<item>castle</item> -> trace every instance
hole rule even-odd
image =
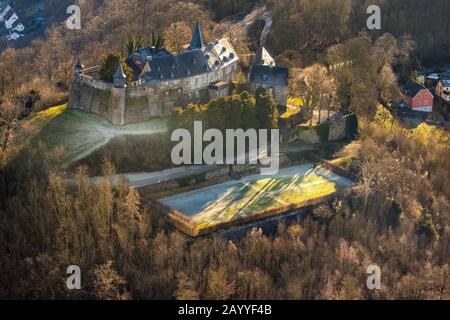
[[[208,44],[204,43],[200,27],[197,22],[189,47],[181,53],[170,53],[165,50],[152,47],[142,48],[132,53],[125,61],[132,71],[132,79],[127,79],[119,62],[112,84],[96,79],[90,75],[95,68],[86,69],[78,57],[74,66],[74,80],[69,100],[69,107],[80,109],[95,113],[109,120],[115,125],[121,125],[144,121],[154,117],[161,117],[170,115],[174,107],[186,105],[190,103],[205,103],[216,97],[229,95],[231,83],[239,71],[239,58],[233,47],[226,39],[214,40]],[[269,65],[264,65],[264,60],[257,57],[253,66],[251,77],[255,80],[250,84],[253,92],[260,86],[271,91],[276,101],[281,105],[285,105],[287,98],[287,69],[280,74],[279,67],[275,67],[273,63]],[[265,57],[269,54],[262,48]],[[262,62],[261,66],[257,65]]]

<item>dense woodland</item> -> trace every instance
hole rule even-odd
[[[358,178],[358,188],[350,197],[316,207],[311,215],[291,225],[280,225],[275,234],[264,234],[257,230],[240,239],[226,241],[217,237],[189,241],[164,223],[164,218],[151,211],[139,193],[122,182],[114,187],[108,178],[94,185],[88,178],[90,167],[77,167],[75,183],[68,184],[59,152],[35,148],[20,162],[5,163],[4,157],[14,140],[14,129],[24,108],[38,110],[65,99],[69,90],[74,56],[79,52],[84,63],[89,66],[101,64],[109,53],[125,56],[130,35],[140,35],[147,45],[155,32],[164,36],[166,46],[175,51],[188,41],[195,21],[201,19],[206,40],[222,35],[229,24],[224,18],[249,9],[249,1],[179,1],[127,0],[79,1],[83,14],[83,29],[74,33],[55,23],[42,39],[36,39],[29,47],[21,49],[5,48],[0,55],[0,123],[1,129],[0,166],[0,298],[184,299],[400,299],[450,299],[450,134],[424,124],[413,130],[404,129],[388,110],[399,95],[399,84],[424,65],[449,62],[447,0],[403,0],[382,1],[382,33],[364,31],[366,2],[357,0],[288,0],[254,1],[250,5],[263,3],[273,10],[273,26],[266,43],[278,61],[291,67],[290,93],[304,97],[304,106],[326,110],[331,104],[346,112],[356,112],[359,117],[360,133],[357,142],[352,143],[353,150],[341,150],[336,156],[352,154],[355,159],[348,165]],[[274,126],[271,98],[260,96],[259,104],[244,92],[221,101],[252,114],[261,106],[266,114],[255,123],[225,124],[267,127]],[[73,263],[79,265],[83,271],[82,290],[68,291],[65,286],[66,268]],[[369,291],[366,287],[366,267],[379,264],[382,274],[382,290]],[[193,106],[180,114],[200,113],[209,118],[218,105]],[[117,170],[109,158],[103,158],[102,175],[111,177]],[[237,38],[231,40],[240,55],[251,52],[247,44]]]

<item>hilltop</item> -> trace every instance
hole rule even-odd
[[[116,137],[128,135],[150,135],[165,132],[167,120],[161,119],[153,119],[149,121],[138,124],[118,127],[114,126],[104,119],[91,113],[75,110],[68,109],[66,104],[50,108],[32,115],[28,118],[21,122],[15,133],[14,142],[15,147],[9,154],[8,161],[12,161],[13,158],[22,156],[29,150],[39,145],[41,145],[50,152],[57,150],[62,153],[62,159],[65,164],[69,165],[86,157],[108,143]]]

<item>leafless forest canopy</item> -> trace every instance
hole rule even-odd
[[[450,136],[448,131],[422,126],[414,130],[405,130],[387,109],[400,95],[399,85],[420,69],[420,65],[431,66],[450,61],[450,44],[448,15],[450,3],[446,0],[377,0],[382,9],[382,30],[374,32],[365,30],[367,0],[272,0],[268,1],[224,0],[79,0],[83,16],[82,30],[67,30],[56,18],[44,35],[22,50],[3,46],[0,58],[0,298],[191,299],[397,299],[450,299]],[[74,184],[67,184],[59,150],[50,152],[40,145],[27,151],[27,156],[11,164],[4,159],[13,145],[18,116],[27,105],[37,111],[65,100],[70,90],[74,58],[78,53],[86,66],[99,65],[108,54],[127,55],[126,41],[133,37],[142,37],[145,45],[150,43],[152,31],[163,35],[168,51],[179,51],[190,39],[195,21],[201,20],[206,41],[222,36],[235,22],[240,13],[263,3],[273,12],[273,24],[266,45],[279,64],[291,67],[290,93],[304,92],[301,79],[308,74],[313,83],[305,102],[320,104],[319,92],[331,91],[343,110],[357,112],[360,124],[358,141],[352,143],[354,156],[350,170],[357,175],[358,189],[348,198],[316,207],[308,217],[291,225],[280,225],[276,234],[266,235],[255,231],[230,243],[216,236],[189,242],[166,225],[163,218],[149,209],[144,198],[124,182],[114,187],[108,180],[93,185],[88,178],[89,167],[78,167]],[[250,53],[257,49],[258,29],[255,25],[244,42],[239,36],[229,36],[245,67],[249,65]],[[68,291],[65,286],[66,266],[78,264],[83,271],[83,290]],[[371,264],[380,265],[382,272],[382,290],[370,291],[366,288],[366,269]],[[111,176],[117,171],[109,158],[103,158],[102,175]]]

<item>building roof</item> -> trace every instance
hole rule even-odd
[[[138,50],[129,55],[125,61],[130,68],[132,69],[133,73],[133,80],[137,80],[143,69],[147,61],[148,57],[153,57],[157,56],[170,55],[170,53],[163,48],[157,49],[154,47],[146,47]]]
[[[415,97],[421,90],[427,90],[427,88],[423,85],[411,80],[408,80],[408,81],[404,87],[404,90],[406,95],[411,97]]]
[[[238,57],[230,43],[225,39],[216,40],[205,46],[201,49],[187,50],[178,54],[171,54],[155,56],[150,56],[143,68],[143,73],[141,76],[147,82],[161,82],[193,76],[213,71],[238,60]]]
[[[1,15],[6,8],[7,8],[8,4],[4,2],[0,1],[0,13]]]
[[[253,65],[250,76],[250,83],[261,84],[273,85],[282,86],[288,86],[288,80],[289,72],[288,68],[268,65]]]
[[[193,33],[191,42],[190,43],[189,49],[193,50],[196,49],[200,49],[204,47],[204,44],[200,26],[199,22],[197,22]]]
[[[123,70],[121,63],[119,62],[115,73],[114,75],[114,79],[123,80],[125,80],[127,78]]]
[[[254,62],[255,65],[270,65],[275,66],[275,61],[265,48],[266,47],[261,47],[256,54]]]
[[[434,80],[439,80],[440,77],[438,73],[431,73],[433,74],[429,74],[427,77],[427,79]]]
[[[443,72],[439,74],[440,79],[450,79],[450,69],[449,71]]]

